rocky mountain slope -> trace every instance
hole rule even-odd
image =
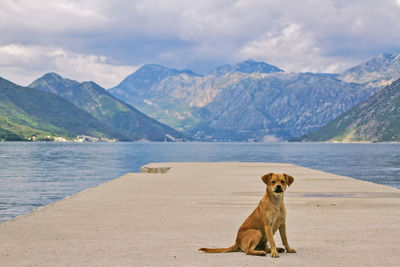
[[[211,74],[222,75],[229,73],[239,72],[242,73],[265,73],[267,74],[272,73],[283,72],[284,71],[280,69],[275,66],[262,62],[257,62],[253,60],[250,59],[236,64],[228,64],[217,67],[213,72],[212,70]]]
[[[135,72],[127,77],[116,87],[110,90],[112,94],[130,104],[135,103],[136,99],[136,96],[142,99],[146,99],[155,92],[151,89],[154,85],[158,84],[166,78],[170,76],[176,76],[182,74],[190,76],[198,76],[198,75],[188,70],[187,71],[183,70],[182,71],[174,69],[167,68],[163,66],[155,64],[149,64],[145,65]]]
[[[347,70],[340,75],[339,78],[340,79],[347,82],[366,83],[372,86],[385,86],[400,78],[400,53],[396,53],[392,54],[384,53],[386,54],[381,54],[361,64]]]
[[[303,134],[318,128],[341,114],[369,96],[372,91],[368,88],[354,84],[350,84],[323,75],[308,73],[301,73],[295,74],[282,73],[273,75],[259,75],[245,78],[232,86],[222,91],[207,105],[201,111],[202,123],[197,125],[191,132],[204,138],[211,134],[212,138],[227,140],[246,140],[250,139],[263,140],[286,139]]]
[[[129,105],[117,99],[103,88],[93,82],[85,82],[81,83],[72,80],[66,79],[54,73],[49,73],[33,82],[30,87],[46,92],[54,93],[58,95],[82,109],[86,111],[103,123],[109,126],[122,135],[126,136],[130,141],[138,140],[163,141],[167,138],[170,139],[183,138],[183,135],[177,131],[145,115]],[[149,77],[141,76],[142,82],[146,84]],[[153,77],[156,81],[162,78]],[[161,77],[167,75],[167,73],[163,73]]]
[[[37,140],[50,140],[54,137],[74,138],[78,135],[86,135],[101,138],[101,137],[122,139],[127,138],[100,122],[88,113],[82,110],[60,97],[56,95],[17,85],[0,77],[0,140],[28,140],[34,137]]]
[[[400,79],[394,82],[363,102],[316,131],[302,137],[298,140],[307,141],[337,141],[341,142],[360,141],[400,141]]]
[[[131,75],[116,87],[110,90],[115,96],[133,105],[143,112],[150,115],[159,120],[185,132],[199,140],[271,140],[286,139],[303,134],[320,127],[376,92],[377,88],[339,80],[336,75],[301,73],[296,74],[286,73],[278,68],[265,63],[249,60],[238,64],[222,66],[204,76],[197,75],[191,72],[172,70],[156,65],[147,65]]]
[[[171,69],[156,64],[145,65],[134,73],[130,75],[116,87],[108,90],[118,98],[134,106],[144,113],[181,131],[190,131],[199,123],[201,119],[198,115],[198,111],[213,100],[219,92],[228,87],[233,85],[245,76],[254,73],[272,73],[283,72],[279,68],[262,62],[248,60],[244,62],[232,65],[224,65],[204,76],[196,74],[192,71]]]

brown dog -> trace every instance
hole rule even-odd
[[[275,232],[279,229],[280,235],[283,243],[288,253],[295,253],[296,251],[288,245],[286,231],[286,212],[284,204],[284,199],[283,195],[286,188],[292,184],[294,180],[292,176],[285,174],[276,174],[270,173],[263,176],[262,179],[267,186],[266,192],[257,207],[241,226],[238,231],[236,241],[234,245],[228,248],[200,248],[199,250],[210,253],[234,252],[241,250],[250,255],[255,255],[264,256],[271,251],[271,257],[279,257],[278,251],[283,252],[284,248],[277,248],[273,236]],[[268,248],[268,243],[270,244],[271,248]]]

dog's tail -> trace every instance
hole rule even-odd
[[[209,253],[222,253],[231,252],[235,252],[240,250],[240,248],[238,244],[234,244],[234,245],[228,248],[201,248],[198,250],[203,251]]]

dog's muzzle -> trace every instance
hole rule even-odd
[[[283,191],[282,187],[279,185],[275,188],[274,194],[275,193],[282,193]]]

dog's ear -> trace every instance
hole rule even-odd
[[[289,175],[284,173],[285,174],[283,174],[286,180],[288,186],[289,186],[294,182],[294,178],[293,177]]]
[[[263,176],[262,177],[263,182],[264,182],[267,186],[269,182],[273,175],[273,173],[269,173]]]

